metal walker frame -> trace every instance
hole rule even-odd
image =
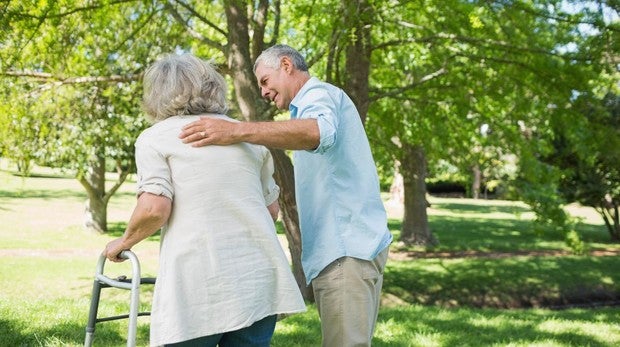
[[[105,255],[100,256],[98,261],[94,280],[88,322],[86,328],[85,342],[83,346],[88,347],[92,346],[96,323],[129,318],[128,330],[127,347],[133,347],[136,345],[137,323],[137,316],[149,316],[151,312],[139,312],[139,292],[141,284],[155,284],[156,278],[149,277],[141,279],[140,264],[136,255],[128,250],[124,250],[118,257],[130,260],[132,268],[132,277],[120,276],[115,279],[105,276],[103,272],[106,259]],[[110,287],[130,290],[130,309],[128,314],[97,318],[101,289]]]

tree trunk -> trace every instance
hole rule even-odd
[[[225,7],[225,11],[227,19],[228,32],[227,59],[228,68],[233,80],[235,96],[242,116],[248,121],[265,120],[260,118],[271,113],[265,111],[269,108],[268,103],[261,97],[257,82],[253,72],[253,63],[250,50],[249,21],[247,17],[247,11],[245,2],[236,0],[226,1]]]
[[[279,198],[279,202],[282,214],[282,220],[285,227],[285,231],[289,249],[291,255],[293,272],[304,299],[310,301],[314,301],[314,297],[312,287],[305,284],[305,276],[301,262],[301,235],[299,226],[299,222],[295,197],[293,167],[290,159],[283,150],[272,149],[271,152],[274,158],[274,162],[276,169],[275,178],[278,184],[281,188],[281,194]]]
[[[346,56],[344,86],[343,88],[351,98],[358,110],[362,122],[364,125],[369,107],[369,87],[370,59],[372,50],[371,41],[371,30],[373,22],[373,11],[372,7],[367,0],[342,0],[342,5],[345,9],[343,15],[343,22],[348,31],[345,37],[347,41],[346,48]]]
[[[395,205],[404,205],[404,190],[403,177],[400,171],[400,163],[396,160],[394,167],[394,171],[393,180],[390,189],[388,202]]]
[[[85,218],[84,225],[87,230],[96,233],[105,233],[107,230],[107,203],[109,198],[106,197],[105,186],[105,157],[99,157],[94,160],[84,176],[77,177],[79,181],[86,190],[88,197],[85,208]]]
[[[250,50],[249,23],[247,15],[246,3],[236,0],[226,1],[225,7],[228,29],[228,44],[227,48],[228,66],[234,85],[235,96],[242,114],[246,121],[268,120],[273,118],[273,109],[261,96],[253,71],[253,63]],[[281,194],[279,201],[281,208],[285,230],[292,261],[292,270],[304,299],[314,301],[312,288],[306,286],[304,273],[301,264],[301,238],[294,189],[293,167],[289,158],[280,150],[271,150],[274,159],[275,171],[275,178],[281,188]],[[254,53],[262,51],[261,47],[254,47]]]
[[[620,206],[612,199],[606,197],[602,202],[601,206],[594,206],[595,209],[602,217],[613,242],[620,242]]]
[[[85,216],[84,225],[87,231],[98,233],[103,233],[107,232],[107,206],[111,198],[125,181],[129,174],[136,167],[133,161],[128,165],[123,166],[121,161],[116,163],[118,176],[117,180],[111,188],[106,192],[106,160],[104,156],[99,156],[92,161],[86,175],[80,175],[76,178],[86,190],[88,197],[85,204]]]
[[[482,176],[480,168],[478,164],[476,164],[471,167],[472,173],[471,198],[475,199],[479,199],[480,190],[481,186]]]
[[[403,144],[403,157],[401,161],[401,166],[403,178],[404,192],[404,213],[402,230],[401,235],[401,241],[407,244],[434,246],[438,244],[437,240],[431,232],[429,226],[427,213],[426,190],[425,177],[426,179],[426,159],[424,149],[421,145],[417,145]]]

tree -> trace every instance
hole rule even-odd
[[[508,2],[498,1],[438,1],[422,4],[409,2],[395,9],[385,5],[381,14],[380,31],[372,37],[381,39],[374,44],[373,57],[373,72],[371,76],[371,99],[377,101],[372,105],[368,125],[374,141],[387,149],[376,153],[388,153],[390,157],[378,159],[387,172],[394,159],[399,162],[405,188],[405,202],[410,190],[415,192],[404,208],[414,218],[424,218],[424,214],[415,210],[425,208],[421,195],[425,193],[422,183],[412,183],[426,178],[426,167],[432,168],[441,160],[447,160],[455,166],[468,170],[482,159],[474,149],[484,143],[491,160],[500,161],[511,154],[518,157],[521,168],[536,162],[536,157],[528,154],[540,153],[553,135],[548,129],[548,123],[555,114],[550,105],[562,108],[569,104],[574,91],[587,90],[589,82],[602,67],[591,63],[601,61],[601,48],[609,44],[585,39],[578,29],[586,23],[596,26],[605,37],[614,27],[604,24],[600,13],[578,8],[575,12],[568,12],[561,1]],[[406,211],[401,239],[407,243],[431,245],[433,240],[423,222],[410,222]],[[536,203],[544,188],[537,171],[525,169],[521,173],[531,183],[526,191],[521,191],[527,202]],[[493,135],[483,140],[479,130],[483,126],[490,128]],[[524,129],[534,129],[538,143],[533,142]],[[557,206],[558,199],[548,202]]]
[[[574,110],[570,114],[570,118],[578,123],[579,127],[568,126],[564,123],[555,124],[554,127],[557,135],[553,143],[554,149],[553,153],[543,159],[563,171],[559,183],[559,189],[563,197],[569,202],[578,202],[586,206],[591,206],[600,214],[604,221],[612,241],[620,242],[620,152],[616,149],[620,148],[620,100],[620,96],[609,93],[601,99],[585,94],[579,96],[575,102]]]
[[[252,70],[254,60],[265,47],[278,39],[281,16],[279,1],[271,3],[264,1],[232,1],[206,2],[177,0],[160,3],[151,3],[139,1],[115,1],[108,3],[57,2],[43,7],[31,8],[26,4],[11,3],[7,8],[7,23],[13,27],[9,42],[0,53],[12,59],[1,68],[5,75],[36,78],[44,78],[42,90],[53,84],[59,87],[76,84],[75,90],[59,93],[57,88],[54,95],[65,95],[64,100],[82,108],[82,112],[75,112],[71,115],[85,115],[80,126],[71,129],[85,128],[82,135],[90,135],[85,139],[59,138],[57,143],[77,142],[74,153],[67,149],[67,156],[45,155],[48,164],[53,164],[52,158],[70,159],[76,156],[85,161],[70,164],[58,161],[57,165],[65,167],[70,165],[79,167],[78,177],[91,197],[90,209],[99,213],[94,219],[99,230],[105,230],[105,205],[117,185],[126,175],[120,174],[121,179],[106,194],[105,179],[102,169],[108,166],[105,160],[117,154],[124,158],[134,159],[116,147],[111,153],[105,146],[109,134],[98,134],[95,129],[108,128],[115,122],[108,123],[103,121],[137,114],[138,102],[127,102],[123,113],[117,112],[119,104],[101,104],[119,100],[114,93],[105,93],[105,86],[77,82],[110,82],[132,83],[139,79],[139,74],[158,53],[172,51],[175,47],[180,50],[192,50],[198,55],[219,62],[223,72],[229,75],[234,88],[232,96],[238,116],[246,120],[259,120],[272,119],[277,110],[261,98]],[[283,208],[283,218],[292,255],[294,273],[306,298],[311,298],[311,293],[306,287],[300,260],[301,256],[299,229],[297,220],[290,160],[283,151],[273,151],[277,169],[276,178],[283,189],[280,201]],[[136,128],[121,137],[132,144],[143,124],[136,124]],[[60,126],[70,126],[66,119],[58,118]],[[130,85],[135,90],[130,94],[139,95],[139,85]],[[132,163],[124,163],[121,168],[131,169]],[[94,119],[98,126],[89,132]],[[42,66],[36,65],[41,61],[51,62]],[[66,134],[71,132],[58,130],[57,134]],[[56,105],[53,109],[57,112],[60,107]],[[73,99],[67,96],[75,92]]]
[[[601,173],[610,173],[614,165],[591,165],[602,156],[608,156],[611,152],[600,145],[605,131],[590,129],[592,114],[605,115],[610,110],[601,112],[602,98],[608,93],[617,95],[618,82],[617,59],[617,44],[614,38],[618,31],[618,9],[609,7],[601,2],[574,3],[562,20],[564,25],[574,28],[564,40],[556,45],[556,51],[562,52],[571,59],[565,63],[564,73],[552,78],[563,83],[552,85],[558,89],[563,86],[563,96],[548,104],[547,116],[544,123],[522,125],[525,134],[530,143],[529,151],[522,152],[520,160],[525,163],[521,165],[521,173],[517,186],[524,200],[530,204],[537,215],[537,220],[550,225],[567,233],[567,242],[578,252],[583,242],[572,228],[573,223],[562,208],[567,199],[574,201],[575,197],[572,193],[566,194],[569,186],[573,189],[582,189],[576,182],[568,183],[583,173],[588,167]],[[595,181],[601,185],[595,190],[608,190],[607,183],[611,183],[608,179]],[[566,154],[571,152],[577,157],[564,161]],[[602,119],[603,124],[613,124],[612,118]],[[572,162],[573,167],[566,167],[567,162]],[[545,179],[536,179],[537,174]],[[595,107],[586,106],[599,104]]]
[[[613,29],[602,21],[600,12],[584,10],[568,14],[560,1],[509,2],[499,1],[443,1],[417,2],[333,0],[298,1],[285,5],[280,2],[228,0],[206,2],[175,0],[160,2],[121,0],[102,3],[58,2],[31,9],[32,4],[11,2],[7,6],[6,26],[12,29],[0,31],[4,44],[0,50],[3,75],[29,77],[28,82],[2,79],[10,92],[22,89],[27,96],[54,85],[59,104],[82,104],[85,126],[114,114],[112,123],[128,121],[121,116],[137,112],[137,104],[108,91],[121,83],[128,94],[139,94],[138,74],[160,52],[191,50],[201,57],[214,59],[233,84],[234,116],[249,121],[273,119],[279,113],[261,97],[252,70],[254,60],[263,49],[277,42],[289,42],[304,53],[314,74],[344,88],[356,103],[369,134],[376,158],[383,172],[392,172],[397,161],[405,183],[405,217],[401,238],[408,243],[433,245],[436,241],[428,225],[425,178],[447,159],[453,167],[469,168],[485,159],[500,163],[507,154],[520,157],[521,174],[530,192],[542,186],[531,167],[543,168],[538,156],[550,148],[548,140],[554,137],[547,124],[570,102],[574,92],[588,89],[587,83],[598,73],[600,57],[609,51],[610,41],[585,40],[576,28],[586,22],[600,30],[602,38]],[[274,150],[277,180],[282,188],[283,221],[293,260],[293,270],[306,299],[310,297],[300,264],[300,241],[293,186],[292,165],[286,152]],[[93,150],[83,173],[101,171],[85,169],[103,167],[96,155],[109,152],[94,149],[104,139],[92,129],[87,143]],[[478,129],[488,125],[493,135],[483,139]],[[25,109],[18,118],[40,108],[39,104]],[[527,202],[536,202],[536,194],[529,194]],[[50,158],[49,152],[36,158]],[[57,120],[69,125],[67,118]],[[484,149],[472,154],[472,148]],[[61,129],[50,133],[65,134]]]
[[[13,124],[4,140],[4,147],[18,149],[4,154],[22,161],[24,168],[33,160],[51,166],[72,169],[88,194],[86,209],[86,225],[89,230],[104,233],[107,229],[107,202],[133,169],[133,143],[138,134],[146,125],[138,116],[140,90],[139,73],[156,55],[171,48],[163,37],[174,34],[167,21],[158,21],[156,15],[161,10],[138,1],[132,2],[93,3],[82,1],[46,2],[41,6],[25,2],[10,2],[5,5],[2,25],[10,30],[1,32],[5,43],[0,50],[2,61],[3,87],[10,91],[2,102],[4,121]],[[110,188],[106,187],[106,170],[113,167],[118,172],[117,178]],[[28,128],[19,125],[34,126],[32,131],[16,132],[10,130]],[[146,36],[153,46],[142,44]]]

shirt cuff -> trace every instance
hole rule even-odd
[[[265,198],[266,206],[268,206],[275,202],[278,198],[279,196],[280,190],[279,186],[275,185],[274,185],[273,189],[263,198]]]
[[[173,195],[172,191],[159,184],[151,184],[149,185],[145,185],[138,188],[137,192],[138,196],[145,192],[150,193],[156,195],[161,195],[166,197],[172,200],[173,199]]]
[[[323,154],[333,146],[336,140],[336,128],[334,123],[333,125],[332,119],[322,114],[318,114],[309,117],[317,120],[317,124],[319,128],[320,140],[319,144],[316,149],[312,150],[308,150],[308,152],[320,154]]]

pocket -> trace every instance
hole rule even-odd
[[[338,258],[324,268],[314,280],[313,278],[313,285],[326,286],[331,282],[338,279],[342,279],[344,275],[342,269],[342,258]]]
[[[375,261],[371,261],[359,260],[360,264],[362,268],[362,275],[364,280],[374,280],[381,276],[381,273],[377,267]]]
[[[383,274],[385,266],[387,261],[388,253],[388,247],[382,251],[371,261],[364,261],[363,269],[363,273],[364,279],[373,279],[377,278]]]

